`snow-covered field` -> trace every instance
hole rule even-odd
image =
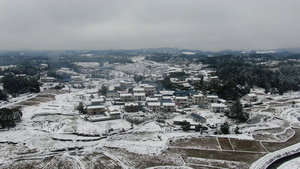
[[[188,132],[181,131],[179,126],[173,126],[173,117],[186,118],[192,113],[196,113],[206,118],[208,124],[215,125],[227,122],[232,125],[230,130],[233,134],[237,124],[220,114],[211,113],[208,109],[202,109],[197,106],[192,106],[186,114],[174,113],[166,119],[166,123],[157,123],[154,117],[139,125],[134,125],[123,119],[98,122],[92,122],[84,120],[84,115],[80,115],[76,108],[79,102],[87,103],[91,97],[98,97],[97,91],[103,83],[111,88],[121,80],[127,78],[123,72],[127,71],[136,74],[143,72],[147,74],[159,74],[168,67],[163,64],[155,64],[137,57],[135,63],[119,66],[113,72],[115,79],[109,80],[100,79],[96,81],[89,81],[96,87],[89,89],[71,89],[61,93],[53,92],[53,96],[45,97],[39,101],[37,95],[23,95],[17,98],[10,99],[10,102],[1,102],[0,107],[11,107],[20,103],[24,103],[30,99],[37,104],[22,106],[23,117],[21,122],[16,127],[9,130],[0,131],[0,151],[6,153],[0,154],[0,168],[12,168],[12,164],[21,164],[16,168],[22,168],[22,160],[27,164],[28,160],[36,160],[42,163],[40,168],[53,168],[58,161],[64,161],[71,166],[76,166],[80,168],[89,168],[91,164],[86,162],[95,155],[105,161],[100,161],[95,160],[91,163],[107,165],[110,163],[121,168],[142,168],[156,166],[169,166],[173,164],[182,168],[194,168],[212,165],[221,168],[232,165],[236,168],[245,168],[250,166],[252,162],[273,152],[276,155],[269,145],[274,142],[283,144],[293,138],[297,133],[295,128],[299,128],[300,108],[300,92],[287,93],[283,95],[267,95],[257,88],[255,92],[262,103],[246,109],[254,120],[250,123],[238,124],[241,134],[215,135],[216,129],[210,128],[202,133],[192,131]],[[246,154],[244,160],[237,160],[242,153]],[[238,157],[221,156],[224,152]],[[243,143],[252,144],[253,148],[245,147]],[[147,161],[145,165],[142,164],[143,160]],[[33,161],[31,165],[38,165]],[[109,101],[106,106],[111,106]],[[154,158],[158,163],[153,162]],[[247,162],[247,158],[252,159]]]

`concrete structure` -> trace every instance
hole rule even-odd
[[[151,98],[147,97],[146,100],[147,103],[152,102],[159,102],[159,99],[157,98]]]
[[[143,87],[146,94],[147,95],[154,95],[156,92],[155,86],[146,84],[145,84],[140,87]]]
[[[114,112],[109,112],[111,118],[114,119],[120,119],[121,117],[121,112],[117,111],[112,111]]]
[[[50,83],[55,82],[55,78],[53,77],[40,77],[40,82],[45,83]]]
[[[227,106],[223,104],[213,103],[210,104],[210,109],[212,112],[219,113],[224,113],[225,111],[225,109]]]
[[[119,98],[119,95],[117,91],[115,90],[108,90],[106,95],[108,96],[106,97],[112,99]]]
[[[207,103],[217,103],[218,99],[218,96],[212,95],[208,95],[207,98]]]
[[[244,96],[244,100],[248,102],[256,102],[258,99],[257,95],[253,93],[249,93],[251,94],[248,94]]]
[[[133,102],[134,100],[133,96],[131,95],[133,94],[127,93],[123,94],[120,94],[120,101],[123,102]]]
[[[79,84],[84,82],[83,78],[80,76],[71,76],[71,82],[74,84]]]
[[[105,99],[104,98],[100,98],[98,99],[91,99],[91,105],[100,105],[105,103]]]
[[[160,101],[162,97],[162,94],[154,94],[154,98],[158,98]]]
[[[144,88],[133,88],[133,93],[145,93]]]
[[[191,113],[191,118],[192,116],[193,121],[202,123],[206,123],[206,118],[203,117],[197,114],[193,113]]]
[[[184,97],[175,97],[175,101],[178,106],[180,106],[181,109],[182,107],[188,105],[189,101],[188,103],[188,97],[186,96]]]
[[[147,103],[149,109],[155,112],[157,112],[161,110],[161,103],[159,102],[151,102]]]
[[[175,103],[173,103],[163,102],[162,105],[162,110],[165,112],[175,112]]]
[[[212,76],[210,77],[209,78],[210,82],[213,83],[219,83],[220,81],[218,76]]]
[[[200,94],[192,96],[192,100],[193,104],[196,104],[197,105],[201,103],[207,103],[207,101],[206,97],[202,94]]]
[[[134,82],[125,80],[121,80],[123,81],[120,81],[120,86],[125,86],[123,87],[129,88],[133,87]]]
[[[131,102],[129,103],[125,103],[124,108],[126,112],[138,112],[139,111],[139,107],[138,103]]]
[[[145,93],[135,93],[133,94],[134,96],[134,100],[137,101],[145,101],[146,99]]]
[[[87,114],[90,115],[104,114],[106,110],[106,107],[103,105],[88,105],[87,108]]]

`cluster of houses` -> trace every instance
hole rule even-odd
[[[200,93],[196,93],[194,90],[174,91],[157,91],[155,82],[151,81],[141,81],[138,86],[134,81],[121,80],[119,86],[115,86],[113,90],[107,90],[106,96],[103,96],[99,98],[90,100],[90,104],[86,106],[88,120],[93,121],[101,121],[121,118],[122,112],[127,112],[127,113],[143,111],[158,112],[175,112],[177,111],[182,112],[183,108],[187,108],[191,105],[197,105],[203,108],[210,109],[211,112],[218,113],[224,113],[227,108],[226,100],[222,100],[215,95],[205,95]],[[219,78],[216,76],[210,76],[204,81],[197,77],[188,78],[184,77],[174,78],[170,81],[178,86],[182,86],[186,89],[192,89],[192,86],[201,83],[219,83]],[[192,113],[191,115],[191,124],[200,122],[205,124],[206,119],[198,114]],[[243,98],[248,102],[253,102],[257,101],[257,96],[254,94],[248,94]],[[82,83],[84,80],[79,76],[71,76],[72,83]],[[54,82],[56,79],[49,77],[41,77],[41,82]],[[174,124],[181,123],[183,119],[174,119]],[[110,101],[113,105],[107,106],[106,101]],[[119,108],[113,108],[115,104]]]
[[[130,81],[121,81],[119,86],[115,86],[114,90],[108,90],[106,96],[99,99],[91,99],[91,104],[87,106],[87,115],[104,115],[103,120],[111,119],[120,118],[120,112],[114,112],[108,109],[111,107],[105,107],[105,101],[108,100],[114,105],[122,106],[122,111],[129,113],[136,112],[147,109],[145,110],[152,112],[175,112],[191,105],[198,105],[204,108],[209,108],[213,112],[217,113],[221,113],[225,112],[227,106],[223,100],[214,95],[208,95],[198,94],[194,92],[186,91],[157,91],[154,83],[149,81],[144,81],[140,83],[140,85],[134,87],[135,83]],[[194,120],[197,122],[206,122],[205,118],[195,114]]]

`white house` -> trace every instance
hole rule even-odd
[[[184,97],[175,97],[175,101],[177,104],[178,105],[182,106],[180,107],[188,105],[188,97],[186,96],[182,96]]]
[[[133,88],[133,93],[144,93],[144,91],[145,93],[144,88]]]
[[[136,93],[132,94],[134,95],[134,100],[137,101],[145,101],[146,95],[145,97],[145,93]]]
[[[144,92],[148,95],[154,95],[154,94],[156,91],[155,86],[146,84],[143,84],[145,85],[140,86],[144,88]]]
[[[224,113],[225,111],[225,109],[227,106],[223,104],[215,103],[211,103],[210,105],[210,109],[212,112],[219,113]]]
[[[106,107],[103,105],[88,105],[87,108],[87,114],[90,115],[104,114],[106,110]]]
[[[162,97],[162,94],[154,94],[154,98],[158,98],[160,101]]]
[[[165,112],[175,112],[175,103],[163,102],[162,105],[164,113]]]
[[[105,103],[105,99],[104,98],[100,98],[98,99],[91,99],[91,105],[100,105]]]
[[[147,103],[149,109],[155,112],[157,112],[161,110],[161,103],[159,102],[151,102]]]
[[[108,90],[107,93],[107,98],[114,99],[119,97],[119,93],[115,90]]]
[[[133,94],[128,93],[124,93],[126,94],[120,94],[120,98],[121,102],[132,102],[134,99],[132,95]]]
[[[45,83],[50,83],[55,82],[55,78],[53,77],[40,77],[40,82]]]
[[[192,100],[193,104],[207,103],[207,101],[206,97],[202,94],[200,94],[192,96]]]
[[[125,80],[121,80],[123,81],[120,81],[120,86],[125,86],[123,87],[129,88],[133,87],[134,82]]]
[[[152,102],[159,102],[159,99],[157,98],[151,98],[147,97],[146,100],[147,103]]]
[[[246,100],[248,102],[256,102],[258,99],[257,95],[253,93],[249,93],[251,94],[248,94],[244,96],[244,100]]]
[[[208,95],[207,98],[207,103],[217,103],[218,99],[218,96],[212,95]]]

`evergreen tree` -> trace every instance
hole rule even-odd
[[[220,128],[221,132],[224,134],[229,134],[230,133],[229,129],[230,127],[228,123],[229,122],[226,122],[222,124]]]
[[[191,130],[190,129],[191,126],[190,123],[185,120],[182,122],[182,130],[185,131]]]
[[[6,127],[10,128],[11,127],[15,127],[16,123],[20,121],[21,121],[22,113],[20,110],[16,109],[11,109],[3,108],[1,109],[0,110],[0,128],[6,128]]]
[[[7,95],[4,91],[0,89],[0,100],[7,100],[8,96]]]
[[[104,85],[102,85],[101,90],[100,88],[98,92],[100,93],[100,94],[105,96],[107,93],[108,87],[107,87]]]
[[[241,102],[240,104],[240,100],[237,100],[230,108],[230,112],[227,114],[226,112],[226,115],[228,115],[228,117],[236,119],[240,122],[246,122],[249,118],[249,114],[243,111],[243,108]]]
[[[87,113],[84,106],[83,102],[80,102],[76,108],[79,112],[79,113],[83,114],[86,114]]]
[[[202,127],[199,123],[198,125],[195,126],[195,130],[196,132],[200,132],[200,131]]]

